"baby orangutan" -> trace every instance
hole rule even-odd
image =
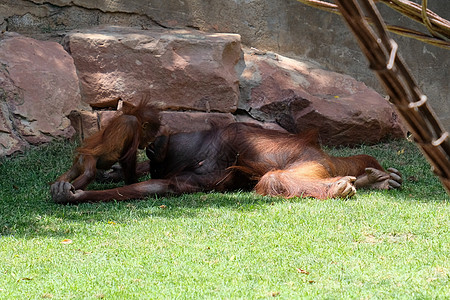
[[[142,100],[137,106],[124,102],[122,110],[122,114],[112,119],[107,126],[91,136],[85,139],[81,147],[76,150],[77,153],[72,166],[69,170],[58,178],[57,181],[71,182],[74,188],[82,190],[86,188],[88,184],[94,180],[98,169],[103,170],[107,170],[111,168],[113,164],[119,162],[122,170],[125,183],[129,184],[137,182],[136,167],[137,149],[143,149],[154,140],[159,129],[160,125],[159,110],[157,109],[146,100]]]

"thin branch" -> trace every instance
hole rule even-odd
[[[384,4],[413,20],[422,24],[426,27],[430,35],[411,29],[394,25],[386,25],[388,30],[398,35],[399,35],[411,38],[439,47],[450,50],[450,21],[446,20],[427,8],[427,0],[421,0],[423,1],[422,5],[406,0],[379,0],[376,1]],[[336,4],[320,0],[296,0],[298,1],[312,7],[316,8],[337,14],[341,14]],[[373,22],[369,19],[367,19],[368,23]]]

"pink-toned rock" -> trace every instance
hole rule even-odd
[[[72,126],[75,130],[79,139],[82,140],[90,136],[96,132],[100,129],[99,118],[98,113],[88,110],[72,110],[68,116]]]
[[[79,32],[69,33],[65,39],[65,47],[73,56],[81,84],[83,100],[93,107],[103,107],[116,106],[119,99],[125,100],[136,99],[143,95],[156,102],[160,102],[164,109],[227,112],[233,112],[236,108],[239,95],[238,76],[234,69],[241,55],[240,36],[235,34],[212,34],[191,30],[168,30],[160,29],[142,30],[125,27],[107,27]]]
[[[0,86],[2,102],[0,122],[0,156],[12,154],[30,144],[38,144],[50,141],[54,137],[70,137],[74,132],[66,116],[72,109],[80,107],[80,97],[78,80],[72,58],[58,43],[39,41],[14,34],[5,34],[0,37]]]
[[[8,106],[6,102],[1,101],[0,104],[0,157],[5,155],[9,155],[22,149],[26,146],[26,143],[15,133],[12,130],[13,127],[12,122],[9,118]],[[0,92],[0,98],[4,98],[4,90]],[[1,86],[2,75],[0,73],[0,88]]]
[[[161,131],[165,133],[188,132],[205,130],[210,129],[212,124],[222,127],[227,125],[236,121],[234,117],[231,113],[214,113],[192,112],[180,112],[166,111],[161,113],[161,121],[162,127]]]
[[[246,66],[242,73],[240,80],[241,90],[241,101],[239,107],[245,110],[254,118],[267,121],[275,121],[290,132],[302,132],[312,129],[318,129],[321,141],[326,144],[333,145],[352,145],[360,143],[375,143],[387,138],[397,138],[404,135],[397,116],[392,107],[386,100],[373,90],[349,76],[327,71],[312,64],[291,59],[272,53],[263,53],[252,50],[246,50],[244,56]]]

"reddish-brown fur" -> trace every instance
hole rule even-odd
[[[332,197],[349,197],[355,193],[355,187],[362,187],[384,189],[401,187],[401,176],[396,169],[388,169],[387,173],[373,157],[366,155],[360,155],[343,158],[329,156],[320,147],[314,134],[304,135],[287,134],[244,123],[236,123],[223,128],[217,128],[207,131],[184,133],[158,137],[147,151],[151,164],[150,172],[153,178],[143,182],[104,191],[77,191],[67,182],[57,182],[52,187],[52,195],[55,202],[64,203],[77,203],[89,201],[99,201],[122,200],[170,193],[177,194],[201,191],[223,191],[252,188],[259,194],[286,197],[314,197],[320,199]]]
[[[58,178],[57,181],[64,181],[71,182],[75,189],[84,189],[95,177],[98,169],[105,170],[109,170],[114,163],[119,162],[123,171],[123,175],[125,182],[129,184],[137,182],[136,165],[137,150],[145,148],[155,138],[160,126],[159,111],[146,100],[143,100],[136,106],[129,103],[124,103],[121,114],[112,119],[107,126],[91,136],[85,139],[81,147],[78,148],[73,165],[69,170]],[[145,169],[139,172],[145,172]]]

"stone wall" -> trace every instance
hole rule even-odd
[[[339,16],[312,8],[293,0],[272,1],[268,0],[188,0],[184,1],[172,0],[117,0],[113,1],[101,0],[3,0],[0,4],[0,29],[28,34],[34,37],[41,36],[57,39],[61,37],[61,31],[78,28],[87,28],[101,24],[105,24],[148,27],[157,25],[169,28],[191,27],[210,32],[227,32],[240,34],[244,45],[271,51],[286,55],[312,59],[331,70],[350,75],[383,93],[377,79],[367,67],[367,61],[362,55],[352,36]],[[450,128],[450,51],[406,38],[395,36],[400,46],[400,53],[407,63],[423,91],[428,95],[431,104],[446,127]],[[421,26],[379,3],[382,14],[389,23],[424,30]],[[450,0],[434,0],[429,3],[429,8],[445,18],[450,19]]]
[[[326,70],[310,62],[288,58],[275,53],[242,47],[240,34],[211,33],[190,29],[166,29],[156,26],[143,30],[135,27],[101,26],[67,33],[61,44],[53,41],[42,41],[11,32],[0,33],[0,156],[22,151],[29,146],[47,142],[58,137],[71,137],[74,129],[81,138],[87,137],[107,124],[118,112],[124,101],[135,103],[146,98],[162,109],[162,131],[166,133],[209,129],[213,123],[219,126],[233,122],[253,122],[265,127],[297,133],[313,130],[318,131],[320,142],[331,145],[352,145],[361,143],[372,144],[385,139],[405,136],[392,107],[380,94],[350,76]]]

